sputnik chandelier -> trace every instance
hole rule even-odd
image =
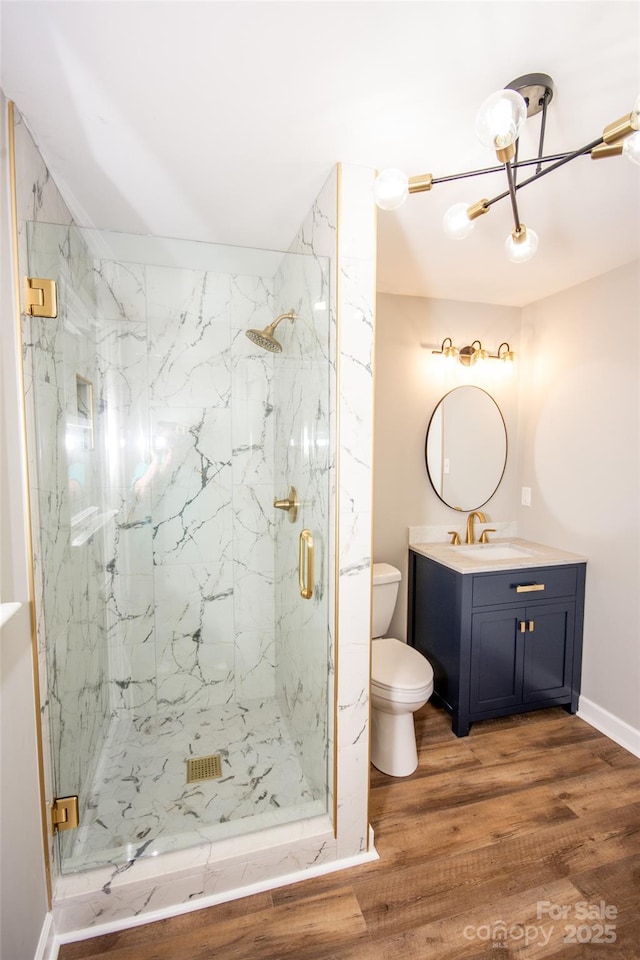
[[[463,239],[473,230],[476,219],[489,211],[494,204],[506,197],[510,198],[515,227],[505,241],[505,250],[508,258],[515,263],[525,262],[534,255],[538,247],[538,234],[520,221],[517,202],[517,191],[575,159],[588,154],[594,159],[623,155],[640,166],[640,96],[631,113],[608,125],[599,138],[574,151],[544,157],[544,139],[548,107],[554,96],[554,82],[547,74],[533,73],[520,77],[486,99],[477,113],[476,130],[482,144],[495,150],[497,160],[501,165],[437,178],[430,174],[409,177],[402,171],[395,169],[384,170],[378,175],[375,185],[375,200],[380,209],[393,210],[401,206],[410,194],[428,191],[436,184],[493,173],[505,169],[508,189],[490,199],[482,199],[474,204],[457,203],[448,210],[443,219],[444,234],[455,239]],[[537,158],[521,161],[518,156],[518,139],[526,119],[541,113],[541,123]],[[517,183],[520,169],[535,166],[535,173]]]

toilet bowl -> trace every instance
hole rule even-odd
[[[414,772],[418,763],[413,713],[425,705],[433,690],[433,670],[424,656],[396,638],[380,636],[389,626],[397,597],[401,575],[397,569],[387,564],[373,564],[373,622],[371,700],[372,704],[371,761],[376,768],[389,775],[399,777],[407,776]]]

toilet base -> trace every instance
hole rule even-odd
[[[371,716],[371,762],[380,771],[393,777],[407,777],[416,770],[418,763],[414,721],[412,712],[400,714],[387,713],[373,706]]]

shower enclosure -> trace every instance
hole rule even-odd
[[[137,859],[320,814],[327,811],[329,572],[327,548],[332,447],[329,429],[330,360],[328,262],[319,257],[123,235],[42,223],[28,224],[29,274],[57,281],[58,318],[25,317],[23,330],[26,383],[39,647],[46,651],[52,777],[57,796],[78,796],[79,828],[57,833],[59,872],[66,873]],[[289,313],[276,330],[282,353],[267,352],[244,335]],[[294,487],[298,511],[275,510],[274,501],[286,499]]]

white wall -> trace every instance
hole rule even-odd
[[[532,508],[520,508],[519,529],[522,536],[581,553],[588,556],[581,713],[586,701],[636,730],[640,748],[640,610],[637,602],[640,577],[640,266],[637,261],[523,309],[520,483],[532,487]]]
[[[374,562],[388,562],[400,569],[403,575],[399,599],[389,633],[403,640],[406,634],[407,527],[434,524],[460,528],[466,518],[443,503],[431,487],[425,464],[425,437],[431,415],[442,396],[455,387],[467,384],[480,386],[492,395],[501,409],[507,427],[508,453],[504,478],[497,492],[482,509],[489,521],[509,522],[515,519],[518,388],[517,362],[512,377],[505,377],[503,363],[492,361],[466,368],[457,362],[449,372],[442,358],[431,353],[448,335],[459,348],[479,339],[493,354],[501,342],[508,341],[518,355],[520,344],[520,310],[516,308],[385,294],[378,294],[376,322],[374,458]]]
[[[11,238],[8,194],[7,129],[7,104],[0,92],[0,108],[2,112],[0,160],[0,245],[3,251],[0,282],[0,371],[1,379],[0,402],[0,588],[3,601],[20,601],[24,605],[3,628],[0,641],[0,955],[8,960],[30,960],[34,957],[47,912],[47,900],[39,796],[33,674],[25,533],[21,438],[16,371],[16,325],[12,291]]]

